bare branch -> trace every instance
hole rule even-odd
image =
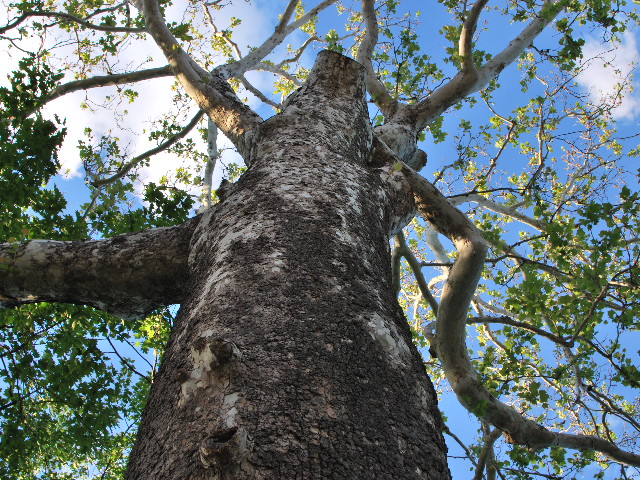
[[[547,226],[546,223],[527,216],[517,211],[517,208],[502,205],[487,198],[477,193],[472,192],[449,197],[449,201],[455,206],[463,203],[467,201],[471,201],[476,203],[482,207],[493,212],[508,216],[540,231],[546,231]]]
[[[238,61],[220,66],[215,69],[223,78],[227,79],[238,76],[252,69],[257,65],[270,53],[279,45],[280,45],[289,34],[295,31],[315,17],[318,13],[336,2],[338,0],[325,0],[296,20],[287,24],[294,12],[298,1],[291,0],[288,5],[283,16],[272,35],[261,45],[253,50],[248,54]]]
[[[373,100],[385,116],[390,116],[395,110],[398,104],[397,100],[393,98],[381,81],[377,77],[374,71],[372,63],[372,55],[378,40],[378,36],[379,30],[374,0],[362,0],[362,10],[367,29],[359,48],[356,60],[362,64],[365,68],[366,74],[366,83],[367,89],[371,95]]]
[[[278,63],[277,67],[283,67],[285,64],[297,62],[300,58],[308,46],[314,42],[321,40],[316,36],[312,36],[307,39],[303,43],[297,51],[295,55],[291,58],[287,58]]]
[[[91,182],[93,186],[97,187],[110,184],[122,178],[127,174],[142,161],[150,157],[167,149],[186,136],[196,126],[203,116],[204,112],[200,110],[183,129],[159,145],[131,159],[116,173],[109,178],[96,179]]]
[[[482,317],[471,317],[467,319],[467,324],[500,324],[507,325],[526,330],[546,338],[559,345],[564,346],[569,346],[568,341],[543,329],[529,323],[516,320],[511,317],[506,315],[503,315],[498,317],[480,316]]]
[[[105,338],[113,350],[113,352],[118,358],[123,365],[133,373],[146,380],[149,384],[153,383],[151,377],[140,372],[136,369],[132,361],[123,357],[119,352],[111,340],[109,336],[106,336]]]
[[[395,236],[396,244],[396,250],[398,254],[405,258],[413,273],[423,298],[425,298],[429,304],[434,314],[437,315],[438,307],[438,303],[430,291],[421,269],[421,263],[418,261],[413,253],[406,243],[406,240],[403,233],[401,232]]]
[[[40,99],[40,105],[43,105],[67,94],[82,90],[87,90],[93,88],[126,84],[138,82],[151,79],[164,77],[174,75],[169,65],[161,67],[148,69],[131,72],[127,72],[116,74],[102,75],[80,80],[68,82],[57,87]],[[31,115],[34,111],[28,111],[25,116]]]
[[[477,463],[472,453],[468,447],[461,441],[459,437],[452,432],[451,431],[448,426],[445,425],[443,433],[450,436],[464,451],[467,457],[475,467]]]
[[[270,99],[261,91],[248,81],[244,75],[240,75],[238,78],[243,86],[246,90],[254,95],[264,103],[269,105],[276,109],[282,108],[282,105],[277,103]]]
[[[302,85],[302,82],[296,77],[290,73],[284,70],[280,67],[271,63],[267,62],[261,62],[256,68],[256,70],[267,72],[279,75],[288,80],[298,87]]]

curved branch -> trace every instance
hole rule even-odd
[[[278,63],[277,67],[282,67],[286,64],[297,62],[300,58],[309,45],[311,45],[313,42],[320,41],[320,40],[316,35],[308,37],[298,49],[293,57],[287,58]]]
[[[31,17],[59,18],[71,21],[90,29],[100,31],[118,33],[143,33],[147,30],[143,28],[127,27],[118,27],[102,25],[97,25],[89,22],[83,19],[67,13],[59,12],[25,12],[12,23],[0,28],[0,35],[17,26],[27,19]]]
[[[459,40],[459,46],[458,51],[463,63],[463,71],[477,75],[477,71],[473,56],[473,36],[476,30],[478,20],[481,12],[488,2],[490,0],[478,0],[473,6],[468,15],[463,26]]]
[[[446,376],[459,401],[471,412],[505,432],[508,441],[534,448],[545,448],[554,446],[582,450],[595,450],[620,463],[640,467],[640,455],[621,450],[614,444],[597,436],[559,433],[550,431],[535,422],[524,418],[519,412],[496,399],[482,383],[469,358],[465,340],[466,334],[467,312],[483,269],[487,245],[481,233],[465,215],[450,204],[447,200],[431,183],[402,163],[398,162],[393,166],[402,173],[414,195],[418,211],[440,233],[448,237],[458,250],[458,256],[451,270],[442,294],[436,322],[436,350]]]
[[[201,109],[183,129],[159,145],[133,158],[129,161],[116,173],[110,177],[94,180],[90,183],[95,187],[97,187],[113,183],[113,182],[122,178],[142,161],[150,157],[167,149],[186,136],[198,123],[205,113]]]
[[[22,244],[12,243],[0,243],[0,307],[11,307],[24,304],[46,301],[90,305],[125,318],[141,318],[159,307],[181,302],[187,285],[189,243],[194,229],[200,220],[198,216],[177,227],[152,229],[141,232],[121,235],[108,239],[70,242],[39,240],[32,240]]]
[[[262,121],[261,117],[246,105],[242,103],[226,80],[218,73],[209,73],[197,64],[181,47],[167,26],[161,13],[157,0],[137,0],[136,5],[142,8],[142,12],[149,32],[167,59],[178,80],[185,89],[187,93],[232,142],[244,159],[249,163],[249,153],[251,142],[249,133]]]
[[[398,105],[398,101],[394,99],[383,84],[377,77],[374,71],[372,63],[372,55],[375,47],[378,42],[378,36],[379,30],[374,0],[362,0],[362,10],[366,26],[365,36],[360,45],[356,59],[359,62],[365,67],[365,76],[367,89],[371,95],[374,102],[381,110],[385,116],[390,116],[395,110]]]

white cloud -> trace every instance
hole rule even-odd
[[[637,86],[633,79],[633,75],[640,57],[636,37],[631,33],[626,33],[621,44],[605,44],[589,38],[583,48],[584,62],[584,69],[577,78],[578,84],[589,92],[592,101],[597,103],[608,100],[609,103],[619,95],[618,104],[612,111],[613,117],[617,119],[634,119],[640,111],[640,95],[634,93],[634,87]]]

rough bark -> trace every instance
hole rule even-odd
[[[33,240],[22,244],[14,243],[0,244],[0,307],[8,307],[35,302],[50,301],[88,305],[96,307],[124,318],[140,318],[162,306],[181,302],[188,287],[187,257],[189,241],[199,218],[195,218],[178,227],[152,229],[142,232],[115,236],[110,239],[69,242],[46,240]]]
[[[323,478],[450,479],[436,398],[391,287],[389,235],[409,212],[389,199],[395,185],[370,165],[373,141],[366,107],[363,69],[356,63],[332,52],[322,52],[309,79],[281,113],[260,125],[255,134],[251,166],[224,202],[206,211],[192,238],[189,262],[193,287],[180,312],[142,422],[127,472],[127,479],[245,479]]]

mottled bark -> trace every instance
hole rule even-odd
[[[121,235],[108,239],[71,242],[43,240],[33,240],[22,244],[14,243],[0,244],[0,307],[9,307],[29,303],[49,301],[90,305],[125,318],[139,318],[162,306],[181,302],[188,287],[188,270],[187,266],[188,246],[198,218],[194,218],[179,227],[153,229],[137,233]]]
[[[261,124],[255,133],[251,165],[225,201],[206,211],[193,236],[189,259],[193,289],[181,309],[158,376],[154,384],[129,465],[127,479],[283,479],[304,478],[449,479],[436,395],[425,373],[421,358],[412,342],[408,325],[391,289],[389,235],[410,212],[411,203],[393,193],[403,192],[391,177],[371,166],[373,138],[369,123],[362,68],[351,60],[330,52],[323,52],[306,83],[289,102],[284,112]]]

